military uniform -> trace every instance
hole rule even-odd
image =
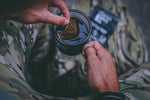
[[[50,24],[22,24],[11,20],[0,26],[0,71],[1,69],[0,78],[0,88],[4,90],[19,100],[68,100],[97,100],[99,96],[93,93],[92,92],[87,81],[87,76],[82,70],[84,66],[84,59],[81,55],[73,56],[68,56],[61,53],[55,46],[54,34],[51,32],[52,28]],[[73,7],[77,9],[81,10],[87,14],[89,14],[90,11],[94,6],[99,5],[120,17],[120,20],[113,34],[108,41],[105,48],[112,54],[116,61],[117,72],[119,77],[120,87],[121,91],[125,94],[127,99],[135,100],[145,98],[145,100],[149,99],[149,83],[149,66],[145,65],[140,66],[147,61],[147,53],[145,45],[141,37],[141,33],[128,13],[125,6],[121,4],[120,0],[83,0],[79,0]],[[143,97],[140,95],[137,94],[143,94]],[[63,99],[58,97],[63,96]],[[71,99],[65,99],[69,97]]]

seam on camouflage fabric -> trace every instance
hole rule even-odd
[[[125,49],[125,34],[123,33],[121,33],[121,44],[123,45],[121,45],[123,53],[128,60],[132,62],[131,63],[138,67],[140,64],[141,63],[139,63],[129,56]]]

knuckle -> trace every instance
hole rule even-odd
[[[112,58],[112,56],[110,52],[107,51],[105,52],[107,57],[110,58]]]
[[[97,44],[101,44],[97,41],[93,41]]]
[[[87,47],[86,50],[86,52],[92,54],[90,53],[94,53],[94,49],[91,47]]]

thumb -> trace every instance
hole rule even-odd
[[[84,50],[85,55],[84,53],[86,59],[86,56],[88,60],[90,58],[91,59],[96,57],[96,52],[94,48],[90,46]]]
[[[42,16],[41,15],[39,19],[42,23],[43,22],[59,25],[65,25],[69,23],[69,20],[66,18],[62,16],[55,15],[50,12],[47,10],[43,11],[43,14],[41,14]]]

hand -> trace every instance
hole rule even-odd
[[[8,19],[12,19],[25,23],[30,23],[43,22],[55,24],[60,25],[65,25],[69,23],[70,17],[68,9],[64,1],[65,0],[20,0],[23,2],[19,4],[20,3],[16,4],[16,5],[13,9],[9,9],[9,14],[8,12],[7,17]],[[52,7],[55,6],[59,7],[63,15],[64,16],[61,16],[55,15],[48,11],[48,7]]]
[[[115,64],[114,60],[110,53],[97,41],[92,41],[84,46],[83,51],[83,55],[86,59],[87,60],[85,65],[85,69],[88,75],[88,80],[91,87],[93,91],[97,91],[101,93],[102,92],[120,92],[119,89],[118,81],[117,79],[117,75],[116,71]]]

